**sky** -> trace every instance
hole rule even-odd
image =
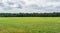
[[[38,13],[51,12],[60,12],[60,0],[0,0],[0,13]]]

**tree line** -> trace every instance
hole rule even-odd
[[[54,12],[52,13],[0,13],[0,17],[60,17],[60,12]]]

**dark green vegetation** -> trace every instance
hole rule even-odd
[[[8,17],[10,18],[6,17],[8,18],[1,17],[3,18],[0,18],[0,33],[60,33],[60,17],[22,17],[18,18],[16,17],[12,18],[14,17]]]
[[[52,13],[0,13],[0,17],[60,17],[60,12],[54,12]]]

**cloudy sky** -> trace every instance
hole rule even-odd
[[[0,0],[0,13],[20,13],[18,12],[25,13],[34,13],[32,12],[36,13],[49,12],[60,12],[60,0]]]

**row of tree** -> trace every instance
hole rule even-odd
[[[52,13],[0,13],[0,17],[60,17],[60,12],[54,12]]]

